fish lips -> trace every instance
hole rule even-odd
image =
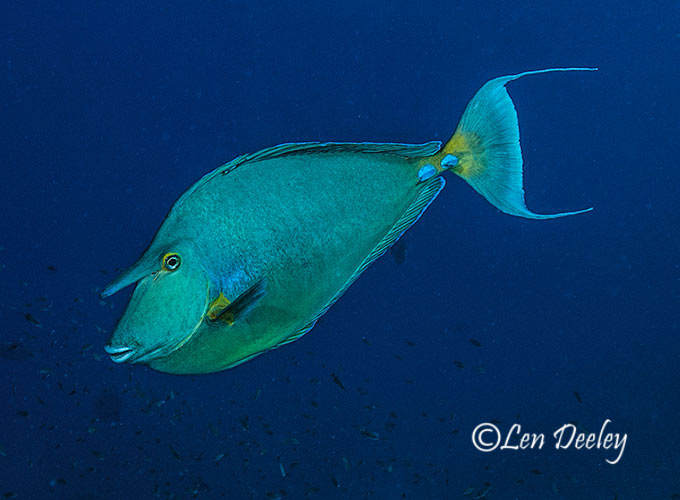
[[[118,363],[122,363],[129,360],[135,355],[136,351],[134,348],[125,346],[114,346],[106,345],[104,349],[110,357],[113,362]]]
[[[166,346],[162,346],[146,351],[140,350],[142,349],[126,346],[114,346],[106,345],[104,349],[110,357],[113,362],[118,363],[128,362],[129,363],[143,363],[148,361],[151,359],[162,356]]]

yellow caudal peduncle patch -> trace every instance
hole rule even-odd
[[[459,132],[455,133],[442,149],[433,156],[421,159],[418,163],[419,168],[427,164],[433,165],[438,173],[448,169],[460,176],[467,179],[480,175],[484,172],[486,163],[485,153],[481,139],[477,134],[470,132]],[[446,165],[447,158],[456,162],[455,166]]]
[[[476,134],[468,132],[457,132],[444,147],[445,154],[451,154],[457,157],[459,161],[458,165],[452,170],[462,177],[467,178],[481,174],[484,170],[485,165],[484,156],[484,150],[480,139]]]
[[[206,315],[210,320],[214,320],[219,319],[231,325],[234,323],[233,315],[221,315],[224,311],[231,302],[226,298],[221,291],[220,294],[210,305],[207,311]]]

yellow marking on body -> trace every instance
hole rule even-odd
[[[213,321],[217,319],[218,317],[231,302],[226,297],[221,291],[220,294],[210,305],[206,314],[207,317]],[[227,323],[231,326],[234,322],[233,314],[227,314],[219,317],[219,319]]]
[[[438,174],[445,170],[441,165],[441,161],[448,155],[454,155],[458,160],[458,164],[449,170],[464,178],[468,178],[483,174],[485,167],[485,153],[479,136],[471,132],[456,132],[440,151],[431,156],[419,159],[416,163],[418,169],[427,164],[432,164],[435,168]]]

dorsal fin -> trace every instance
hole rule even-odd
[[[341,153],[379,153],[410,158],[414,158],[433,155],[441,149],[441,142],[436,141],[419,144],[379,143],[364,142],[360,143],[311,142],[305,143],[287,143],[263,149],[257,152],[242,155],[208,173],[187,190],[176,203],[174,207],[179,207],[197,189],[218,175],[227,175],[243,164],[288,156],[308,154]]]
[[[332,142],[322,143],[318,142],[298,143],[287,143],[264,149],[260,151],[242,156],[218,169],[223,174],[228,174],[241,164],[289,156],[307,154],[348,153],[377,153],[413,158],[434,155],[441,147],[441,142],[434,141],[421,144],[377,143],[364,142],[360,143],[336,143]]]
[[[312,329],[316,322],[346,291],[362,272],[389,249],[401,236],[405,231],[415,223],[443,188],[446,181],[441,177],[435,177],[423,183],[416,198],[387,234],[371,252],[354,272],[343,286],[315,316],[311,321],[302,328],[276,345],[273,349],[292,342],[298,339]]]

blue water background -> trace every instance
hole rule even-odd
[[[0,496],[31,499],[214,498],[433,499],[669,499],[680,494],[678,286],[680,4],[676,2],[400,2],[5,2],[0,16]],[[97,293],[143,251],[175,199],[203,174],[238,155],[287,141],[340,141],[420,142],[448,139],[469,97],[489,78],[526,70],[572,65],[600,67],[598,73],[566,73],[529,77],[508,86],[520,116],[528,207],[541,213],[595,207],[591,214],[553,221],[528,221],[501,214],[453,175],[443,193],[400,242],[404,262],[394,252],[377,261],[304,339],[227,372],[197,377],[169,376],[139,366],[113,365],[102,349],[124,308],[129,290],[102,302]],[[595,433],[607,417],[612,431],[629,434],[625,454],[616,466],[605,463],[611,451],[553,450],[551,432],[570,420]],[[506,431],[515,422],[548,438],[543,450],[478,452],[469,438],[474,426],[490,420]]]

